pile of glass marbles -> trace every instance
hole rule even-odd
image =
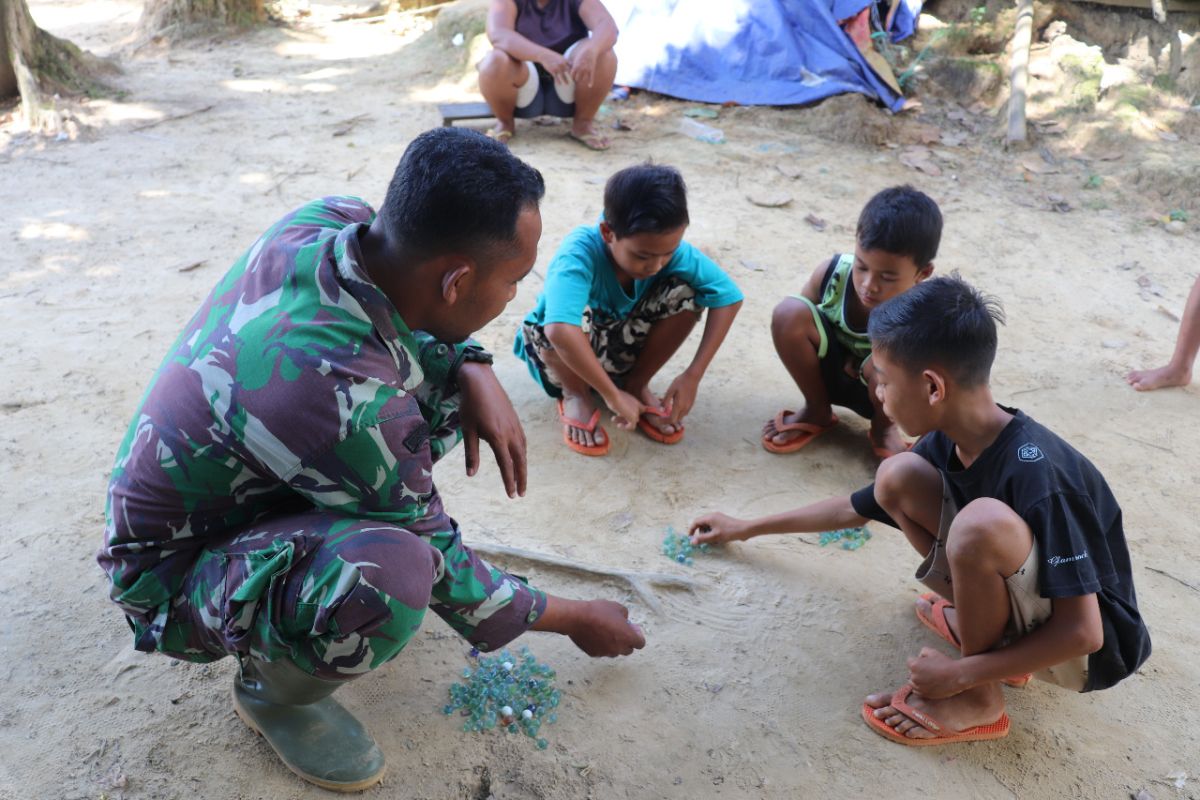
[[[864,527],[859,527],[830,531],[821,533],[819,543],[822,547],[834,543],[840,543],[841,548],[845,550],[857,550],[871,538],[870,532]]]
[[[711,547],[707,544],[693,545],[688,535],[677,534],[672,527],[668,527],[666,534],[662,542],[662,554],[679,563],[688,566],[692,566],[694,562],[693,556],[694,552],[708,553]]]
[[[553,711],[559,704],[562,695],[554,686],[555,671],[549,665],[538,662],[528,647],[522,647],[518,659],[505,649],[496,655],[479,657],[479,651],[473,648],[468,655],[477,659],[475,668],[463,668],[463,680],[449,687],[450,702],[441,709],[447,717],[458,711],[465,719],[462,729],[468,732],[479,732],[498,728],[510,734],[522,733],[535,740],[538,749],[547,749],[548,741],[538,735],[543,722],[554,725],[558,715]]]

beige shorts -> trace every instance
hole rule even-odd
[[[1052,601],[1040,595],[1038,587],[1040,564],[1038,544],[1034,538],[1029,554],[1019,569],[1005,580],[1008,591],[1010,608],[1009,621],[1000,647],[1034,630],[1052,615]],[[953,598],[949,565],[945,547],[951,524],[958,511],[943,475],[942,507],[936,544],[917,569],[915,576],[921,583],[948,600]],[[1088,657],[1084,655],[1034,673],[1035,678],[1076,691],[1082,691],[1088,679]]]

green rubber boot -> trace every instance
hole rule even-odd
[[[250,728],[265,738],[288,768],[305,780],[323,788],[343,792],[361,791],[381,782],[385,771],[384,757],[372,737],[358,720],[330,696],[343,682],[320,679],[310,675],[288,660],[264,661],[245,657],[233,688],[233,704],[236,713]]]

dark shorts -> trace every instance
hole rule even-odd
[[[830,401],[834,405],[848,408],[865,419],[873,419],[876,410],[870,396],[870,391],[862,376],[863,362],[858,361],[831,331],[833,327],[820,312],[809,308],[826,344],[825,354],[820,358],[820,373]]]
[[[571,102],[565,102],[556,91],[554,77],[539,64],[534,66],[536,73],[535,79],[538,84],[536,93],[530,102],[525,106],[518,105],[514,111],[514,118],[530,119],[542,116],[549,116],[563,118],[573,118],[575,113],[575,104]]]
[[[699,312],[703,309],[697,304],[695,290],[680,278],[674,277],[662,280],[648,290],[625,318],[602,317],[589,307],[585,308],[581,328],[588,337],[593,351],[608,375],[620,387],[624,375],[631,370],[641,352],[653,323],[686,311]],[[554,350],[542,325],[526,321],[522,326],[522,354],[534,378],[551,397],[560,398],[562,393],[559,383],[548,370],[538,351]]]

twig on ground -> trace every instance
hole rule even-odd
[[[212,104],[189,111],[164,117],[160,119],[148,122],[135,126],[130,129],[133,132],[143,131],[167,122],[172,122],[186,118],[206,112],[214,108],[217,104]]]
[[[184,273],[192,271],[199,268],[207,263],[207,259],[203,259],[201,260],[185,264],[177,268],[176,271],[180,273]]]
[[[1174,454],[1172,449],[1136,438],[1123,433],[1119,431],[1113,431],[1119,436],[1129,441],[1169,453]]]
[[[684,577],[654,572],[636,572],[586,564],[557,556],[498,544],[472,543],[470,548],[481,555],[523,560],[528,562],[583,575],[616,579],[626,582],[650,609],[660,613],[663,607],[652,589],[652,585],[693,590],[696,582]]]
[[[1200,593],[1200,587],[1195,585],[1172,574],[1158,568],[1147,566],[1145,568],[1151,571],[1162,575],[1171,579],[1195,592]]]
[[[316,174],[316,170],[311,168],[292,171],[279,178],[277,182],[265,191],[263,193],[264,196],[274,192],[278,193],[284,183],[294,177],[305,175],[309,175]]]
[[[346,135],[353,131],[356,126],[360,123],[370,119],[372,115],[368,113],[363,113],[339,122],[332,134],[333,137],[338,137]]]

